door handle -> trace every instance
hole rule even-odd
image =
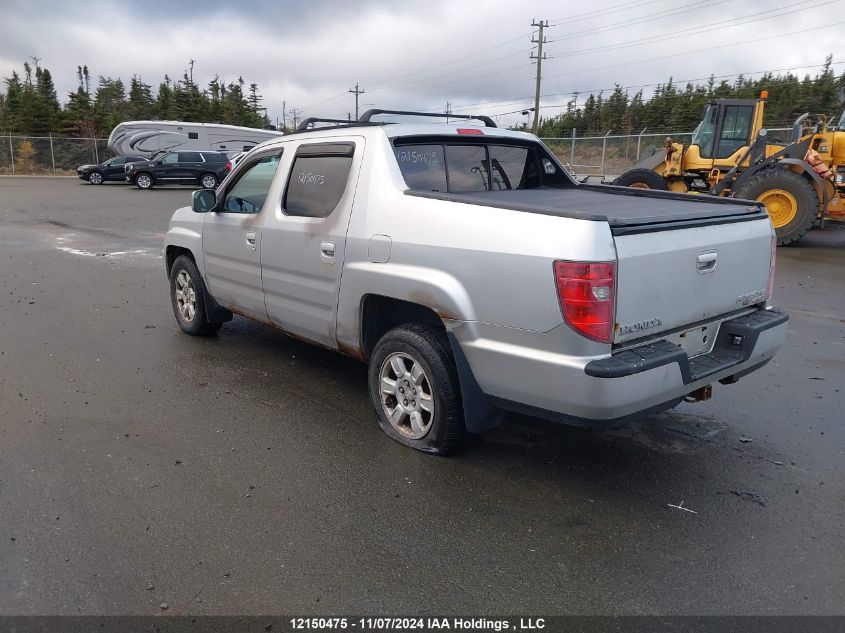
[[[256,232],[249,232],[245,234],[245,241],[247,250],[256,251]]]
[[[320,252],[321,260],[325,262],[333,263],[335,255],[335,243],[330,241],[325,241],[320,243]]]
[[[717,252],[712,252],[698,254],[696,262],[697,270],[701,274],[713,271],[717,264]]]

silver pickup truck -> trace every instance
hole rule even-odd
[[[467,433],[489,429],[509,410],[579,425],[611,424],[710,396],[712,383],[730,384],[771,360],[786,335],[788,315],[769,306],[775,263],[775,235],[763,206],[754,202],[576,183],[552,153],[533,135],[478,124],[374,123],[369,112],[357,124],[303,131],[263,143],[251,151],[216,189],[195,191],[192,206],[174,212],[165,241],[165,259],[174,314],[183,331],[195,335],[213,334],[236,313],[369,363],[369,392],[380,427],[392,438],[419,451],[444,454],[459,450]]]

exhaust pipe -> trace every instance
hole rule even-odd
[[[708,384],[688,394],[684,397],[684,401],[688,403],[702,402],[710,399],[712,395],[712,385]]]

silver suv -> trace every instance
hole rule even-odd
[[[418,450],[443,454],[458,451],[467,433],[490,429],[506,411],[519,411],[572,424],[609,424],[710,396],[712,383],[731,383],[769,361],[784,340],[788,316],[768,306],[774,268],[774,231],[760,203],[575,183],[552,153],[533,135],[468,124],[375,124],[368,112],[358,124],[300,132],[266,142],[252,150],[215,190],[195,191],[192,206],[174,212],[164,246],[174,314],[183,331],[195,335],[213,334],[236,313],[369,363],[369,390],[379,425],[391,438]]]

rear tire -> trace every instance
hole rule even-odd
[[[205,173],[200,176],[199,181],[200,186],[206,189],[215,189],[217,186],[219,181],[216,175],[209,172],[210,173]]]
[[[150,174],[145,172],[141,172],[134,177],[134,182],[137,188],[144,190],[150,189],[154,186],[154,182],[153,178]]]
[[[782,246],[793,244],[806,234],[813,226],[816,220],[818,208],[818,197],[814,188],[805,176],[785,168],[773,168],[764,170],[752,176],[748,181],[741,184],[733,193],[733,197],[760,201],[764,202],[777,235],[777,244]]]
[[[369,390],[380,427],[389,437],[404,445],[424,452],[441,455],[455,454],[464,448],[466,436],[459,380],[449,344],[444,334],[431,326],[419,324],[408,324],[391,329],[377,342],[370,361],[369,372]]]
[[[668,182],[661,176],[653,171],[647,169],[637,168],[628,171],[619,176],[611,183],[612,185],[646,189],[661,190],[665,191],[669,189]]]
[[[188,256],[182,255],[175,260],[170,272],[171,301],[174,314],[182,330],[190,335],[201,336],[213,334],[220,330],[222,323],[210,323],[207,318],[205,306],[205,289],[204,282],[194,262]]]

